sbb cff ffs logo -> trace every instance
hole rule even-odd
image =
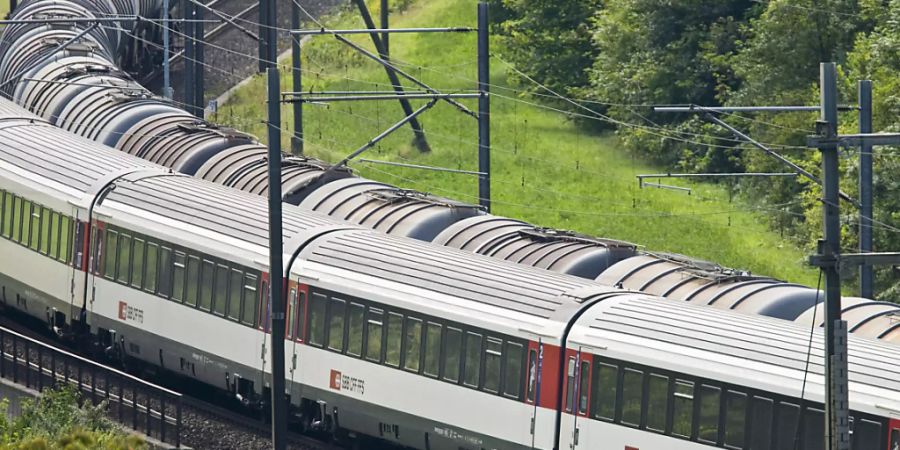
[[[332,369],[330,372],[329,383],[329,387],[334,390],[351,392],[352,393],[364,394],[365,388],[365,380],[342,374],[342,372]]]

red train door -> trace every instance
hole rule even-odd
[[[889,421],[888,444],[889,442],[888,450],[900,450],[900,420],[896,419],[892,419]]]

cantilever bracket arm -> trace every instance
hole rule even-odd
[[[441,95],[442,93],[433,88],[409,74],[398,68],[394,65],[377,55],[372,53],[340,35],[335,34],[334,37],[338,40],[349,46],[358,52],[382,65],[387,69],[403,77],[432,94],[436,94]],[[466,114],[474,118],[478,119],[478,114],[472,111],[462,104],[448,97],[444,97],[440,99],[447,102]]]
[[[706,111],[704,117],[708,120],[726,129],[742,140],[761,150],[770,156],[786,165],[799,174],[821,186],[823,185],[822,180],[780,154],[774,151],[737,129],[718,117],[710,111],[698,106],[697,108]],[[860,206],[858,202],[850,196],[841,190],[839,193],[840,197],[849,202],[858,208]]]
[[[855,270],[860,266],[867,265],[874,266],[878,265],[885,266],[900,266],[900,252],[876,252],[872,253],[851,253],[841,254],[837,256],[813,255],[809,257],[809,264],[815,267],[836,266],[843,277],[852,276]]]
[[[405,117],[365,144],[355,151],[350,154],[342,160],[329,168],[320,176],[320,178],[346,165],[348,162],[366,151],[398,129],[435,105],[439,98],[435,98],[415,111],[410,115]]]

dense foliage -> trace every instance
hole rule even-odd
[[[20,415],[12,419],[7,418],[5,412],[7,400],[0,402],[0,443],[0,449],[19,450],[78,450],[97,449],[120,450],[145,449],[147,445],[138,437],[125,435],[119,427],[106,418],[103,404],[97,406],[81,405],[79,396],[74,389],[64,388],[57,390],[46,390],[41,397],[34,401],[23,400]]]
[[[900,78],[900,0],[621,0],[601,2],[578,0],[558,2],[557,10],[576,9],[579,14],[566,17],[578,23],[553,18],[541,2],[501,1],[507,9],[500,17],[505,44],[523,69],[540,82],[559,87],[556,91],[589,100],[603,126],[614,126],[626,149],[681,172],[785,172],[785,166],[697,116],[654,114],[648,106],[663,104],[730,105],[818,104],[818,66],[823,60],[839,63],[843,103],[855,103],[857,79],[873,79],[875,86],[875,130],[880,131],[900,128]],[[803,179],[742,180],[734,187],[747,198],[770,210],[772,226],[787,231],[801,244],[811,249],[821,233],[821,208],[819,187]],[[804,147],[806,135],[812,134],[815,113],[754,115],[724,115],[725,120],[816,174],[819,169],[819,154]],[[900,234],[891,228],[900,225],[900,159],[893,149],[876,149],[876,219],[888,225],[875,225],[876,251],[900,250]],[[553,45],[542,47],[547,35],[564,35],[562,41],[590,33],[591,50],[577,50],[582,58],[559,57]],[[878,289],[882,299],[900,301],[900,277],[895,269],[884,268],[879,271]],[[850,150],[842,162],[844,191],[856,194],[857,152]],[[858,224],[854,210],[848,204],[843,208],[845,246],[856,247]],[[842,114],[842,132],[856,130],[856,114]],[[568,78],[558,72],[570,71]]]

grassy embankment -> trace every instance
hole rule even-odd
[[[562,114],[523,103],[530,100],[509,90],[508,69],[496,58],[492,60],[492,81],[497,85],[492,102],[492,173],[493,213],[521,219],[543,226],[576,230],[582,233],[631,241],[653,250],[676,252],[809,285],[816,282],[816,274],[804,264],[804,251],[767,228],[766,213],[739,202],[730,202],[727,191],[719,185],[663,181],[693,188],[693,194],[649,188],[638,189],[635,174],[660,172],[660,168],[639,161],[624,152],[611,134],[590,134],[577,127]],[[330,161],[339,160],[403,116],[396,102],[358,102],[305,106],[306,154]],[[421,116],[433,151],[422,155],[410,146],[411,132],[405,127],[363,156],[368,158],[473,170],[477,168],[477,130],[475,121],[444,102]],[[392,57],[406,69],[432,86],[447,91],[475,88],[475,34],[392,35],[391,42]],[[304,47],[304,90],[387,90],[387,80],[382,68],[328,36],[318,36]],[[478,201],[475,177],[362,163],[351,164],[362,176],[470,202]],[[475,26],[475,2],[471,0],[419,0],[404,12],[392,15],[393,27],[440,26]],[[220,108],[218,120],[265,138],[265,80],[260,76]],[[333,16],[328,22],[333,27],[362,27],[355,10]],[[290,106],[283,106],[284,131],[292,129]],[[283,69],[283,90],[290,90],[290,74]],[[353,36],[353,40],[371,49],[367,36]],[[494,43],[494,53],[503,51]],[[465,102],[474,110],[476,102]],[[414,100],[414,107],[425,103]]]

